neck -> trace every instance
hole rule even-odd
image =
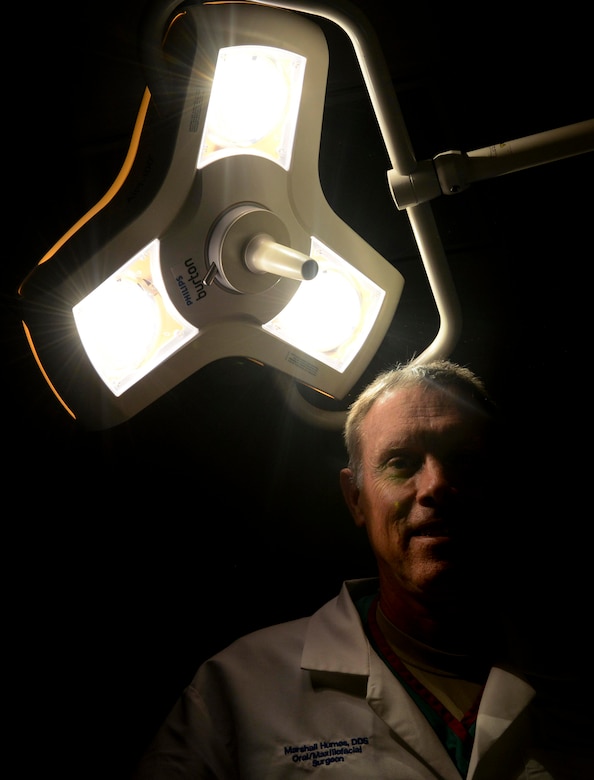
[[[408,593],[382,583],[380,589],[380,608],[387,619],[401,632],[416,640],[437,650],[452,653],[470,654],[476,652],[483,642],[485,635],[483,615],[469,604],[468,599],[461,596],[455,599],[429,599],[417,598]]]

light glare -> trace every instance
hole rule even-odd
[[[264,329],[342,373],[362,347],[378,315],[386,292],[314,237],[312,241],[310,256],[318,262],[319,270],[315,278],[301,283],[295,294],[285,308],[269,322],[263,325]]]
[[[82,344],[92,364],[107,387],[117,397],[179,349],[197,334],[199,330],[182,318],[169,300],[162,280],[159,261],[159,242],[156,238],[147,247],[132,258],[81,301],[73,307],[73,314]]]
[[[303,56],[275,47],[246,45],[223,48],[219,51],[197,165],[199,169],[216,160],[234,154],[255,154],[265,157],[289,170],[306,61]]]

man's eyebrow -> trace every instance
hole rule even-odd
[[[414,447],[409,440],[396,443],[392,442],[382,447],[377,453],[378,458],[380,462],[387,460],[393,456],[413,449]]]

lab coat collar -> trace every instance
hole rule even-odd
[[[329,602],[312,615],[307,630],[301,662],[302,669],[314,671],[356,675],[368,677],[370,673],[370,647],[362,627],[358,630],[360,620],[354,601],[363,596],[376,592],[379,586],[377,578],[349,580],[344,583],[338,596]]]
[[[396,741],[405,746],[409,756],[410,766],[417,769],[420,763],[423,767],[423,777],[434,777],[440,780],[460,780],[460,774],[434,730],[429,724],[426,718],[399,681],[380,657],[374,653],[371,657],[371,672],[368,683],[367,700],[371,708],[390,728]]]
[[[406,750],[400,759],[421,776],[438,778],[442,780],[460,780],[460,775],[437,736],[424,716],[380,657],[372,650],[364,632],[354,601],[362,597],[377,592],[379,584],[376,578],[345,581],[338,596],[320,609],[311,618],[306,635],[301,665],[311,673],[314,679],[345,691],[349,690],[366,699],[369,705],[390,728],[394,737]],[[359,683],[356,687],[353,677]]]
[[[515,674],[500,667],[492,667],[481,700],[476,723],[476,732],[469,767],[468,776],[469,780],[474,776],[479,760],[497,740],[520,715],[534,697],[535,689],[524,680]]]
[[[354,601],[378,590],[378,578],[345,581],[338,596],[319,609],[311,618],[307,630],[301,662],[302,668],[328,676],[334,674],[339,687],[345,687],[347,675],[357,676],[363,684],[363,690],[371,707],[402,738],[419,760],[424,755],[431,755],[430,771],[444,778],[460,778],[458,773],[432,730],[428,730],[424,717],[408,697],[396,696],[392,698],[389,692],[391,687],[400,685],[381,660],[372,650],[364,632]],[[534,689],[517,675],[500,667],[493,667],[489,675],[478,712],[475,739],[467,779],[471,780],[476,773],[479,760],[517,718],[535,695]]]

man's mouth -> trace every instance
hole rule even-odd
[[[448,539],[452,537],[451,526],[447,523],[439,521],[426,523],[411,531],[411,537]]]

